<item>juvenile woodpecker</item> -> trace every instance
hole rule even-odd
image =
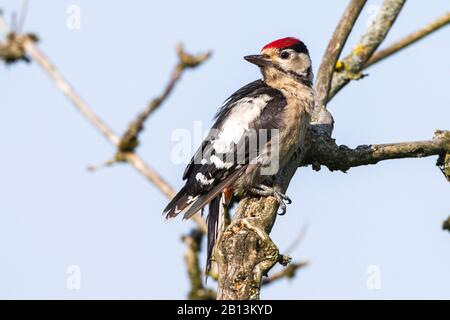
[[[244,59],[260,68],[263,78],[247,84],[229,97],[215,115],[215,122],[207,137],[194,155],[184,171],[183,178],[187,183],[170,202],[164,210],[164,214],[169,218],[177,216],[180,212],[185,211],[184,218],[188,219],[202,208],[209,204],[209,211],[207,219],[208,231],[207,272],[210,265],[210,259],[215,242],[222,228],[224,207],[229,205],[233,196],[238,198],[249,193],[264,196],[272,195],[278,200],[283,215],[286,209],[285,201],[290,203],[290,198],[272,188],[273,178],[296,151],[302,148],[307,127],[310,121],[310,114],[314,106],[314,93],[312,88],[313,74],[308,49],[301,40],[291,37],[287,37],[272,42],[262,47],[261,54],[245,56]]]

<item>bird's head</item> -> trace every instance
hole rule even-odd
[[[286,37],[269,43],[262,48],[261,53],[262,54],[245,56],[244,59],[251,63],[256,65],[260,68],[266,82],[275,82],[284,79],[288,79],[304,83],[310,85],[313,77],[310,56],[307,48],[303,42],[296,38],[290,37]]]

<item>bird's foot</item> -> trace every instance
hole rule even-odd
[[[286,212],[286,204],[291,204],[292,200],[286,195],[278,191],[271,187],[266,186],[266,185],[261,184],[254,187],[250,190],[253,193],[257,195],[264,196],[274,196],[278,202],[280,206],[281,212],[277,213],[280,215],[284,215]]]

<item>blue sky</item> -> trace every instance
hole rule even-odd
[[[192,224],[179,220],[167,222],[160,215],[168,199],[128,166],[122,165],[92,173],[86,171],[86,165],[99,163],[111,157],[114,150],[75,110],[34,63],[29,65],[21,63],[10,67],[0,66],[0,131],[3,153],[0,164],[0,298],[184,298],[189,288],[183,261],[184,247],[179,237],[190,230]],[[176,60],[174,45],[181,40],[191,52],[213,50],[214,56],[196,71],[186,73],[171,97],[147,123],[138,153],[176,187],[181,187],[182,164],[175,165],[170,161],[172,132],[178,128],[193,130],[195,120],[209,128],[213,114],[224,99],[236,89],[260,76],[258,69],[241,59],[245,55],[257,53],[266,42],[285,36],[298,36],[309,46],[315,69],[347,1],[282,1],[282,10],[272,1],[189,1],[57,1],[43,0],[32,2],[24,30],[36,32],[41,38],[41,47],[101,117],[118,132],[122,132],[130,121],[163,87]],[[287,193],[295,202],[288,207],[288,213],[277,220],[272,236],[282,251],[289,246],[305,223],[309,226],[305,238],[292,254],[295,260],[308,260],[311,264],[292,281],[284,280],[263,290],[263,298],[307,299],[312,298],[449,298],[450,234],[441,230],[442,221],[449,216],[449,186],[435,165],[436,157],[383,162],[379,165],[352,169],[346,174],[323,169],[320,173],[305,167],[298,171]],[[448,27],[368,70],[369,77],[351,84],[334,99],[329,107],[336,121],[334,136],[339,143],[353,147],[362,144],[431,139],[435,129],[450,129]],[[386,42],[394,41],[432,20],[449,9],[445,1],[415,1],[408,2]],[[347,50],[356,42],[380,1],[370,1],[349,40]],[[71,30],[66,27],[68,5],[77,5],[81,10],[81,30]],[[81,271],[81,287],[77,290],[68,290],[66,270],[74,264]],[[378,290],[369,288],[371,265],[380,273]],[[0,3],[8,14],[21,5],[19,1],[7,0]]]

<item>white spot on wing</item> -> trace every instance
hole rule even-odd
[[[189,204],[193,202],[198,199],[199,196],[198,195],[194,197],[192,196],[188,196],[187,203]]]
[[[215,179],[213,178],[209,179],[204,175],[200,172],[196,174],[196,180],[199,182],[203,185],[209,185],[213,183]]]

